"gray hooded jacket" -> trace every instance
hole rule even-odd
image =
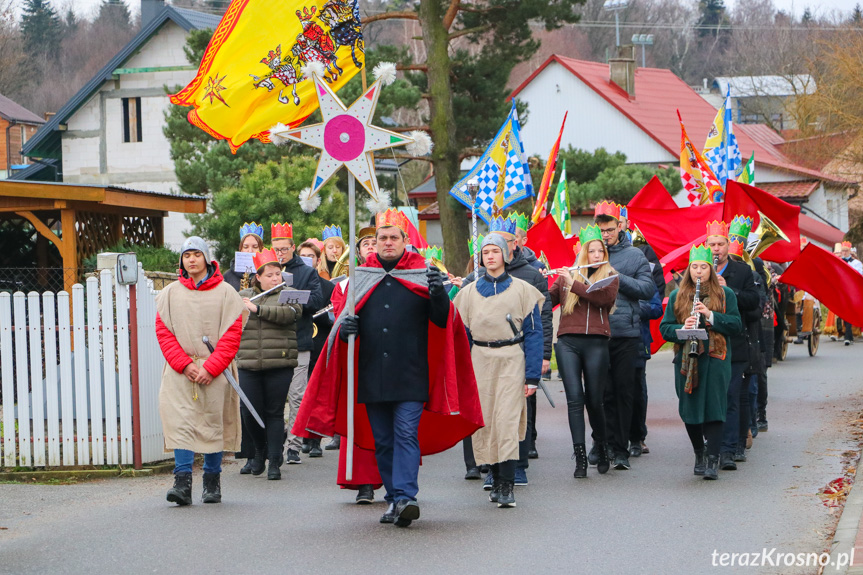
[[[650,300],[656,289],[648,261],[642,251],[633,246],[625,234],[620,232],[618,244],[608,247],[610,264],[619,276],[619,288],[615,304],[616,308],[610,317],[611,338],[641,337],[641,318],[639,300]]]

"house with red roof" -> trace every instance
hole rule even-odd
[[[670,70],[638,67],[632,55],[611,59],[608,64],[573,59],[553,54],[513,91],[512,96],[528,104],[528,121],[522,126],[522,135],[527,154],[545,158],[558,133],[564,113],[569,113],[561,144],[590,151],[602,147],[611,152],[624,152],[629,163],[654,164],[679,164],[681,134],[677,115],[679,111],[690,137],[698,144],[705,139],[716,114],[716,109]],[[832,246],[848,229],[848,197],[857,191],[853,181],[796,163],[783,153],[784,138],[765,125],[734,125],[742,156],[747,159],[754,151],[756,186],[785,200],[802,206],[801,232],[818,243]],[[686,202],[684,192],[675,199],[682,205]]]
[[[33,136],[38,128],[46,122],[37,115],[14,101],[0,94],[0,179],[5,179],[9,177],[13,169],[23,169],[31,162],[21,154],[22,148],[27,140]]]

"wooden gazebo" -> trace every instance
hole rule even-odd
[[[36,242],[37,260],[47,261],[48,243],[53,244],[59,252],[63,268],[81,268],[85,259],[124,240],[133,245],[163,246],[163,219],[168,212],[191,213],[205,213],[206,199],[198,196],[176,195],[128,189],[122,187],[4,180],[0,182],[0,222],[11,220],[30,223],[44,240]],[[76,279],[65,273],[64,289],[69,290]]]

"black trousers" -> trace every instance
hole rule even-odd
[[[628,445],[630,434],[634,398],[637,384],[640,388],[640,381],[636,381],[636,372],[635,363],[640,352],[642,341],[640,337],[631,338],[610,338],[609,343],[609,357],[610,363],[608,383],[605,389],[604,404],[606,419],[607,436],[616,456],[623,456],[628,457]],[[592,437],[597,442],[595,430]]]
[[[564,334],[560,336],[556,346],[557,365],[562,379],[567,401],[569,425],[573,444],[585,444],[585,423],[584,412],[586,406],[594,440],[599,443],[606,443],[606,424],[603,404],[607,378],[609,374],[609,339],[605,336]]]
[[[766,410],[768,398],[768,386],[767,371],[766,369],[759,374],[758,379],[758,396],[757,400],[758,406],[757,413],[758,411],[758,422],[766,421]]]
[[[285,405],[293,374],[293,367],[263,370],[254,370],[238,369],[239,384],[253,406],[265,423],[266,428],[262,429],[246,407],[241,403],[241,415],[244,423],[252,438],[255,450],[266,454],[271,461],[277,460],[281,455],[285,427],[284,416]]]
[[[707,446],[706,447],[708,455],[719,456],[722,439],[724,423],[720,421],[714,421],[701,424],[685,424],[686,429],[695,452],[700,451],[704,448],[706,439]]]
[[[637,383],[634,397],[632,421],[630,431],[630,444],[640,444],[645,440],[647,433],[646,421],[648,397],[646,378],[646,365],[641,367],[636,368],[636,377]]]
[[[513,482],[516,466],[516,460],[508,460],[506,461],[492,464],[491,471],[495,479],[505,482]]]

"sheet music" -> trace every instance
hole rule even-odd
[[[306,305],[309,300],[311,291],[307,290],[284,290],[280,292],[279,299],[279,304],[286,304],[290,303],[297,304]]]
[[[249,252],[235,252],[234,265],[234,271],[238,273],[243,274],[247,272],[251,275],[255,275],[256,271],[254,263],[254,254]]]
[[[681,340],[687,340],[693,338],[700,340],[708,340],[708,335],[706,329],[677,329],[676,332],[677,338]]]
[[[587,289],[587,294],[592,292],[603,288],[611,284],[613,280],[617,278],[616,274],[597,281],[590,285]]]

